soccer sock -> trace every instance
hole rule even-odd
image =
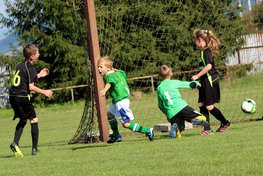
[[[130,121],[129,129],[132,131],[137,132],[144,133],[148,132],[149,128],[144,127],[137,123],[131,122]]]
[[[213,116],[223,124],[227,124],[228,123],[228,119],[227,121],[226,118],[224,116],[218,108],[214,107],[210,112]]]
[[[17,125],[15,130],[14,143],[18,145],[19,147],[19,142],[23,132],[23,130],[27,122],[27,121],[20,120]]]
[[[210,125],[205,126],[204,129],[205,130],[211,130],[210,123],[209,112],[206,108],[207,107],[204,106],[200,107],[200,113],[204,115],[205,116],[207,121],[209,124]]]
[[[31,123],[31,129],[32,143],[32,148],[33,148],[37,149],[39,134],[39,132],[38,123]]]
[[[115,117],[108,119],[108,121],[110,125],[111,129],[113,132],[113,136],[115,136],[115,137],[119,135],[118,127],[118,123]]]
[[[185,130],[185,120],[181,120],[177,123],[178,129],[180,132],[181,132]]]

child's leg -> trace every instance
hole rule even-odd
[[[180,126],[178,125],[179,124],[181,124],[185,122],[184,120],[180,120],[182,121],[178,122],[178,124],[177,123],[171,123],[170,137],[173,138],[181,138],[182,137],[181,134],[180,130]],[[184,128],[183,129],[184,131]]]
[[[211,130],[210,123],[209,112],[205,106],[198,107],[200,108],[200,113],[204,115],[206,117],[206,121],[210,124],[206,126],[205,125],[204,130]]]
[[[23,130],[27,122],[27,120],[21,120],[21,118],[16,127],[14,139],[12,144],[11,142],[10,148],[15,154],[16,157],[23,157],[23,155],[18,146],[19,146],[19,142],[23,132]]]
[[[220,110],[214,106],[213,105],[210,111],[210,112],[215,118],[221,122],[221,124],[219,128],[218,128],[216,132],[223,132],[227,129],[229,128],[230,124],[231,123],[227,120],[226,119]]]
[[[17,145],[19,146],[19,142],[23,132],[23,130],[27,122],[27,120],[20,120],[17,125],[15,131],[14,141],[13,142]]]
[[[32,155],[37,155],[37,150],[38,144],[39,134],[38,119],[36,118],[32,118],[34,119],[30,120],[31,124],[31,129],[32,145]]]
[[[117,120],[114,115],[109,112],[108,113],[108,121],[110,125],[112,132],[113,130],[113,135],[114,137],[118,137],[120,134],[118,130],[118,124]]]
[[[181,121],[180,119],[177,123],[179,132],[180,131],[181,132],[185,130],[185,120],[183,119]]]
[[[226,120],[226,119],[220,110],[214,106],[210,109],[212,110],[209,109],[210,113],[218,120],[223,124],[226,124],[230,121]]]
[[[126,127],[127,125],[127,129],[128,128],[132,131],[137,132],[144,133],[144,134],[148,132],[150,128],[144,127],[139,124],[140,123],[135,123],[131,121],[129,121],[131,122],[123,126]]]
[[[123,127],[128,128],[132,131],[137,132],[143,133],[146,134],[147,138],[148,136],[150,140],[153,140],[153,136],[154,136],[153,132],[153,128],[150,128],[144,127],[137,123],[135,123],[131,120],[134,120],[134,116],[132,112],[132,111],[129,106],[130,106],[130,100],[128,99],[124,99],[116,103],[116,106],[118,110],[119,116],[117,115],[118,118],[123,126]]]
[[[151,141],[153,140],[154,136],[153,128],[144,127],[139,124],[140,123],[135,123],[131,121],[129,122],[121,124],[124,126],[122,127],[128,128],[132,131],[142,133],[144,133],[149,139]]]

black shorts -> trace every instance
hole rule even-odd
[[[216,74],[212,76],[213,83],[213,86],[212,87],[208,79],[209,78],[205,78],[201,80],[201,86],[199,90],[199,97],[198,101],[199,103],[203,103],[205,107],[206,106],[213,105],[213,104],[221,102],[220,101],[220,91],[219,82],[219,78],[217,74]]]
[[[177,123],[178,127],[179,125],[179,130],[182,131],[184,130],[185,126],[185,121],[191,122],[191,120],[197,117],[203,115],[189,106],[187,106],[184,108],[178,113],[173,117],[170,120],[171,125],[173,123]]]
[[[13,120],[17,118],[20,118],[22,120],[35,118],[36,116],[36,114],[33,106],[28,97],[22,97],[14,96],[10,96],[9,99],[10,99],[10,103],[14,111],[14,116]]]

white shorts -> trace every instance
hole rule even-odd
[[[130,104],[130,100],[128,99],[124,99],[120,101],[115,104],[110,104],[109,108],[109,112],[113,114],[118,119],[119,119],[122,124],[125,123],[126,123],[131,120],[134,120],[134,116],[130,108],[129,109]]]

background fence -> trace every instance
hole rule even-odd
[[[233,55],[229,56],[228,58],[228,62],[227,64],[229,65],[246,64],[254,62],[263,62],[263,33],[257,33],[255,34],[251,34],[244,37],[245,42],[241,49]],[[263,65],[261,64],[259,64],[255,66],[255,70],[263,71]]]
[[[242,48],[238,51],[232,55],[229,55],[227,61],[228,59],[226,70],[234,66],[239,65],[245,64],[254,63],[254,65],[253,69],[249,72],[250,74],[256,72],[262,72],[263,70],[263,33],[257,33],[255,34],[251,34],[244,37],[245,42]],[[0,108],[10,107],[8,96],[8,90],[5,85],[5,80],[10,79],[11,72],[10,68],[9,68],[5,66],[1,66],[0,69]],[[158,76],[156,75],[151,75],[147,76],[133,78],[129,78],[128,81],[132,81],[136,82],[136,80],[149,80],[149,85],[147,86],[151,89],[150,91],[154,93],[155,91],[156,85],[156,81],[153,79]],[[55,88],[51,90],[56,91],[69,90],[71,93],[71,100],[73,104],[75,100],[74,95],[74,89],[83,88],[83,87],[87,87],[87,85],[76,85],[78,86],[73,86],[61,88]],[[188,71],[175,73],[176,75],[194,72],[196,71],[194,70],[190,71]]]

